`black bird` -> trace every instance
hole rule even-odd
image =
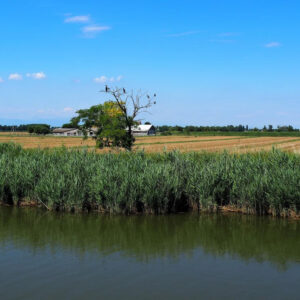
[[[150,99],[150,97],[151,96],[147,95],[147,98]]]
[[[123,88],[123,92],[125,95],[126,91],[125,88]]]
[[[156,97],[156,94],[154,94],[154,97]]]
[[[106,84],[105,86],[105,92],[108,92],[109,90],[108,86]]]

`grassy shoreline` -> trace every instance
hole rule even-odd
[[[107,213],[136,214],[165,214],[192,211],[236,211],[249,214],[268,215],[298,218],[300,210],[300,155],[288,153],[277,150],[248,154],[208,153],[183,153],[174,152],[155,154],[136,153],[98,154],[89,151],[60,149],[44,150],[37,149],[25,150],[18,146],[7,144],[0,144],[0,202],[7,205],[30,205],[47,206],[50,210],[65,211],[97,211]]]

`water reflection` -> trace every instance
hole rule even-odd
[[[118,216],[80,215],[60,214],[45,212],[35,209],[21,209],[0,207],[0,247],[4,247],[9,244],[18,249],[26,248],[34,252],[51,249],[52,253],[63,250],[69,251],[81,256],[91,252],[103,255],[118,253],[124,256],[133,258],[137,261],[147,261],[157,258],[171,258],[176,260],[182,255],[193,255],[197,249],[218,257],[228,256],[246,261],[254,260],[258,262],[270,262],[281,269],[287,268],[289,263],[300,262],[300,221],[295,221],[251,216],[235,215],[183,215],[161,216]]]

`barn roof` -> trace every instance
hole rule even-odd
[[[132,130],[135,131],[146,132],[150,130],[153,126],[154,125],[149,124],[145,125],[147,124],[143,125],[137,125],[132,127]]]
[[[53,133],[62,133],[70,131],[77,130],[76,128],[55,128],[53,131]]]

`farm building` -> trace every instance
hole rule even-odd
[[[81,130],[74,128],[57,128],[52,131],[52,132],[54,136],[83,136],[83,132]],[[88,131],[88,136],[95,136],[95,131],[96,130],[92,129]]]
[[[132,128],[132,132],[134,136],[143,136],[154,135],[156,134],[156,130],[154,126],[152,125],[137,125],[133,127]],[[57,128],[52,131],[53,136],[83,136],[83,132],[79,129],[73,128]],[[92,128],[88,131],[88,136],[92,137],[96,135],[97,129],[96,127]]]
[[[150,124],[148,125],[139,125],[132,127],[132,130],[133,136],[143,136],[154,135],[156,134],[156,130],[154,126]]]

